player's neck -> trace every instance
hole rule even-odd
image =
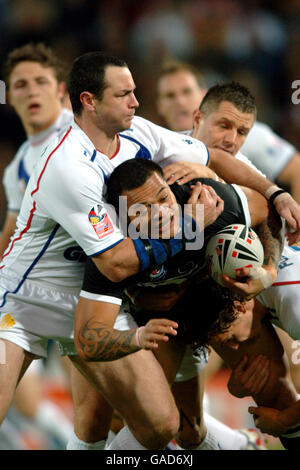
[[[119,143],[117,133],[109,133],[101,129],[95,125],[92,121],[87,119],[83,116],[76,116],[75,121],[77,124],[86,134],[93,143],[96,149],[110,158],[114,156],[117,150]]]

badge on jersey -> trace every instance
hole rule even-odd
[[[1,319],[0,324],[0,328],[6,330],[14,326],[16,322],[10,313],[6,313]]]
[[[102,206],[98,205],[95,210],[95,207],[92,208],[88,215],[89,221],[93,227],[99,239],[101,239],[109,235],[109,234],[113,233],[114,230],[113,225],[106,211]]]

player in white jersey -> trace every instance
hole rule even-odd
[[[63,65],[51,49],[41,43],[35,44],[31,43],[22,46],[10,52],[4,66],[5,80],[7,87],[9,101],[20,118],[28,138],[21,146],[9,165],[5,169],[3,181],[7,203],[7,211],[5,223],[0,238],[0,255],[2,256],[16,227],[16,221],[27,184],[35,164],[40,157],[44,149],[60,130],[71,122],[73,115],[70,110],[62,108],[62,99],[65,93],[65,77]],[[59,410],[50,401],[42,399],[42,390],[41,373],[44,369],[40,361],[36,361],[25,376],[17,390],[14,404],[17,409],[28,418],[32,419],[44,430],[59,433],[63,445],[72,424],[62,416],[59,420]]]
[[[157,82],[157,106],[158,112],[170,129],[181,132],[193,129],[193,113],[199,106],[207,90],[204,78],[198,70],[187,64],[175,61],[170,61],[163,66]],[[242,148],[241,152],[253,162],[255,166],[263,172],[270,180],[289,187],[291,193],[297,202],[300,202],[300,195],[298,182],[300,171],[299,151],[288,142],[280,137],[265,123],[255,122]],[[226,142],[233,142],[234,136],[227,135]]]
[[[253,339],[255,335],[259,338],[261,328],[271,321],[289,334],[294,340],[294,361],[299,364],[298,352],[300,333],[299,297],[300,243],[290,246],[284,246],[279,265],[278,274],[274,283],[256,297],[254,308],[249,308],[247,315],[240,313],[227,331],[210,339],[211,344],[225,359],[232,369],[229,385],[230,391],[235,395],[239,397],[250,395],[254,397],[258,407],[250,407],[249,411],[253,414],[255,423],[262,431],[279,437],[286,448],[291,449],[300,449],[300,403],[299,398],[294,404],[276,407],[272,401],[272,394],[282,384],[276,384],[270,371],[270,367],[265,357],[269,352],[269,344],[267,340],[263,355],[255,356],[251,353],[251,349],[256,347]]]
[[[82,278],[81,258],[77,245],[81,246],[87,256],[91,256],[101,272],[114,281],[118,281],[150,265],[149,249],[140,245],[137,240],[125,239],[105,208],[101,192],[107,175],[118,162],[135,157],[137,153],[150,156],[158,161],[171,159],[177,156],[188,158],[199,157],[199,163],[206,164],[208,159],[207,147],[198,141],[160,128],[142,119],[133,120],[135,110],[138,104],[134,95],[134,82],[125,62],[97,53],[88,53],[76,60],[69,75],[68,88],[76,121],[50,144],[34,169],[28,184],[17,223],[17,230],[2,260],[1,271],[1,319],[10,314],[8,328],[1,330],[0,336],[6,347],[6,367],[0,370],[1,392],[1,418],[5,414],[17,382],[35,356],[45,356],[48,338],[59,341],[63,353],[70,355],[77,366],[93,379],[100,375],[102,381],[107,380],[110,388],[109,400],[113,400],[113,392],[118,393],[111,374],[118,371],[119,365],[86,364],[75,355],[73,340],[73,316]],[[125,358],[127,371],[132,370],[134,376],[146,366],[153,374],[150,387],[143,374],[143,399],[136,404],[142,407],[143,423],[139,420],[140,414],[129,417],[139,443],[131,436],[137,447],[162,448],[176,432],[178,424],[178,414],[167,383],[151,355],[140,350],[133,360]],[[271,183],[243,164],[219,150],[211,149],[209,153],[209,165],[225,179],[234,174],[237,182],[252,187],[263,194],[271,187]],[[157,265],[163,262],[171,251],[173,255],[184,245],[182,241],[170,244],[169,250],[159,249],[153,243],[150,250]],[[284,206],[299,227],[299,209],[291,198]],[[160,395],[153,393],[156,380]],[[215,210],[216,201],[213,197],[211,209]],[[138,143],[135,135],[145,140]],[[74,386],[74,393],[81,391]],[[139,244],[139,256],[135,249]],[[143,137],[140,131],[143,126]]]

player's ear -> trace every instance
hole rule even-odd
[[[203,118],[204,113],[199,109],[198,109],[193,112],[193,130],[192,137],[197,138],[198,138],[198,134],[201,122]]]
[[[66,82],[63,81],[58,83],[58,96],[61,101],[62,101],[67,92],[66,87]]]
[[[85,91],[80,94],[80,100],[82,104],[83,108],[90,112],[95,110],[95,99],[93,94],[87,91]]]

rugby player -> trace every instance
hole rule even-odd
[[[208,89],[203,76],[197,69],[185,63],[174,61],[169,61],[164,64],[157,80],[157,110],[169,129],[181,132],[188,131],[193,128],[193,114],[198,108]],[[247,158],[271,180],[288,187],[295,200],[300,203],[300,191],[298,182],[300,171],[300,162],[298,150],[288,142],[277,135],[269,126],[256,120],[248,134],[247,138],[240,149]],[[219,143],[220,147],[236,154],[239,148],[235,149],[237,145],[238,134],[235,134],[229,120],[222,122],[224,131],[222,139]]]
[[[87,261],[85,278],[75,316],[75,343],[81,357],[87,361],[112,361],[137,351],[137,345],[142,348],[156,350],[158,341],[166,341],[165,329],[160,332],[156,328],[162,312],[146,312],[131,304],[131,310],[137,323],[146,326],[137,330],[132,328],[128,331],[120,331],[123,325],[118,321],[114,323],[124,296],[125,287],[130,293],[132,284],[143,292],[143,287],[150,288],[153,297],[165,290],[179,291],[181,297],[185,294],[175,311],[171,309],[167,314],[167,318],[175,319],[179,335],[181,335],[183,304],[190,305],[189,301],[192,291],[197,292],[197,284],[190,282],[196,279],[203,268],[203,250],[200,252],[188,251],[182,255],[178,255],[166,265],[159,266],[155,271],[130,278],[119,285],[112,283],[100,274],[92,261]],[[161,169],[152,162],[131,160],[124,163],[114,170],[108,182],[107,200],[117,208],[120,195],[128,197],[128,207],[142,203],[148,208],[139,223],[148,233],[151,223],[150,206],[157,204],[162,208],[162,214],[156,219],[161,227],[160,236],[164,237],[164,228],[170,220],[170,215],[175,212],[174,205],[174,193],[177,197],[177,202],[183,206],[189,196],[190,186],[179,186],[175,183],[170,189],[164,179]],[[249,210],[244,194],[239,187],[226,185],[210,180],[203,179],[211,184],[224,201],[224,210],[215,222],[207,227],[204,232],[206,241],[217,230],[231,223],[239,222],[250,224]],[[245,188],[248,198],[251,215],[251,220],[254,225],[263,221],[266,216],[266,206],[262,198]],[[170,383],[172,384],[182,358],[182,353],[170,351],[168,355],[160,359]],[[115,402],[116,409],[126,416],[132,414],[134,408],[128,408],[128,403],[125,398],[127,391],[123,388],[122,398]],[[182,442],[186,448],[205,448],[202,444],[206,431],[202,421],[199,440],[189,444]],[[124,429],[112,442],[108,449],[121,449],[119,440],[123,441]],[[126,383],[130,397],[135,393],[130,383]],[[188,325],[190,315],[195,314],[196,308],[186,313]],[[82,408],[86,407],[87,413],[90,405],[87,401],[82,404]],[[134,223],[134,218],[130,216],[129,219]],[[161,351],[161,344],[157,350]]]
[[[102,191],[105,181],[115,166],[128,159],[138,157],[169,163],[174,159],[193,159],[201,164],[208,164],[224,179],[230,179],[253,188],[264,195],[272,184],[246,165],[220,150],[211,149],[208,154],[206,146],[198,140],[171,132],[134,115],[138,104],[134,94],[135,85],[127,65],[122,61],[97,52],[85,54],[75,61],[68,78],[68,89],[75,118],[70,127],[53,139],[35,166],[26,189],[14,236],[2,259],[0,279],[1,295],[1,319],[10,314],[9,328],[1,329],[0,336],[6,348],[6,366],[0,369],[1,395],[1,421],[5,415],[14,393],[15,387],[34,357],[45,357],[49,338],[54,339],[60,344],[62,354],[70,357],[78,369],[95,382],[100,375],[103,386],[112,381],[112,375],[119,374],[118,360],[112,365],[86,363],[78,357],[73,340],[73,315],[80,291],[83,271],[81,247],[85,254],[92,257],[100,271],[113,281],[119,281],[138,272],[143,267],[151,266],[148,250],[135,240],[125,239],[104,206]],[[131,371],[134,376],[147,368],[151,372],[147,382],[143,373],[143,400],[150,406],[142,412],[143,424],[139,413],[131,417],[130,427],[134,432],[127,430],[127,438],[138,448],[163,448],[178,429],[178,412],[166,380],[149,352],[141,350],[132,360],[132,354],[124,358],[129,379]],[[159,240],[151,248],[155,265],[160,264],[183,247],[183,241],[170,242],[168,250]],[[287,221],[298,229],[300,225],[299,208],[293,199],[285,199],[283,206],[279,204],[282,194],[275,198],[275,204],[281,214],[287,212]],[[89,421],[90,417],[81,415],[81,422],[74,425],[82,442],[95,443],[94,448],[103,447],[103,437],[98,447],[93,436],[95,428],[84,434],[84,420]],[[73,388],[75,409],[79,410],[82,398],[80,385],[77,381]],[[216,200],[213,196],[210,208],[216,211]],[[78,373],[76,379],[84,382],[84,377]],[[154,383],[160,393],[154,393]],[[103,414],[100,418],[105,422],[106,418]]]
[[[41,43],[29,43],[10,51],[4,66],[4,76],[7,87],[9,102],[19,117],[26,133],[27,139],[20,147],[9,165],[5,169],[3,181],[7,203],[6,217],[0,237],[0,258],[8,246],[16,227],[16,222],[28,180],[35,164],[48,144],[65,126],[69,125],[73,117],[73,113],[62,106],[62,101],[66,90],[64,66],[52,50]],[[41,428],[58,436],[63,447],[67,441],[72,425],[54,404],[42,398],[42,386],[40,378],[42,366],[40,361],[36,361],[25,376],[17,390],[14,405],[26,418],[33,419]]]

